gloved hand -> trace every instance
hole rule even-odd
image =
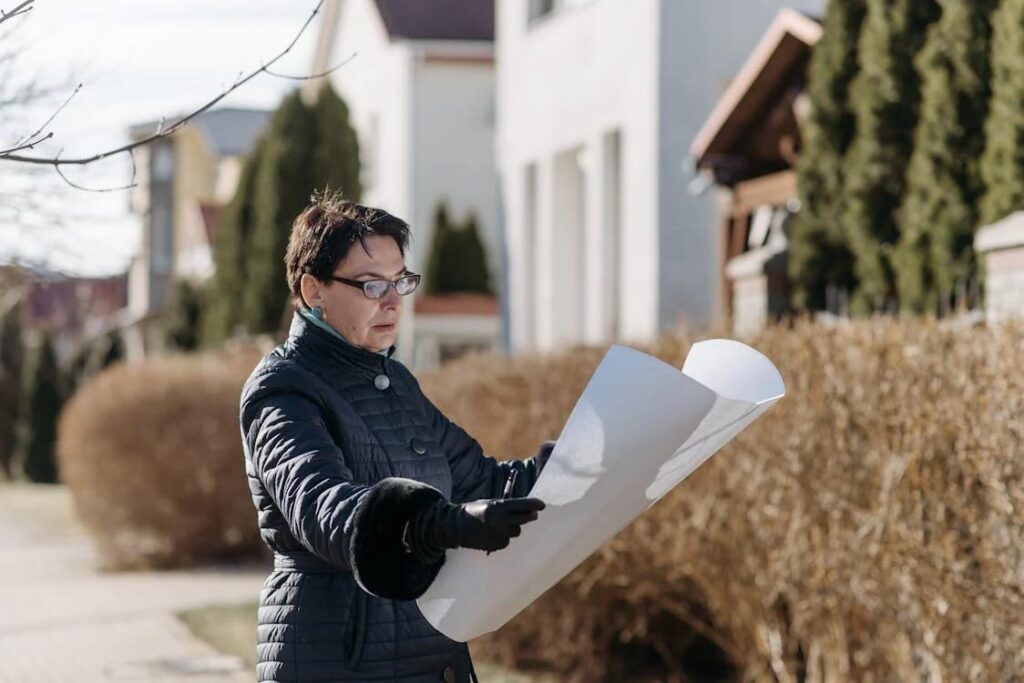
[[[541,500],[534,498],[512,498],[503,500],[497,499],[485,499],[457,505],[442,501],[427,507],[421,511],[411,529],[409,543],[411,550],[425,560],[437,559],[444,550],[462,547],[490,551],[499,550],[508,546],[511,538],[521,535],[521,526],[537,519],[539,511],[546,506]]]

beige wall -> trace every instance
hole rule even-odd
[[[176,137],[175,205],[173,209],[174,251],[174,277],[201,280],[210,275],[210,247],[199,207],[200,203],[216,202],[217,160],[199,132],[192,128],[184,128]]]

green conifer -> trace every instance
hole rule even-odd
[[[856,131],[846,157],[843,209],[843,236],[854,257],[854,274],[858,283],[852,302],[855,312],[867,313],[886,309],[896,296],[890,251],[899,238],[897,211],[904,192],[907,167],[913,145],[913,134],[918,119],[920,80],[914,66],[914,59],[923,44],[928,27],[939,15],[939,7],[933,0],[867,0],[867,10],[858,45],[859,71],[851,86],[851,104],[855,115]]]
[[[854,287],[852,255],[843,240],[840,226],[843,177],[843,159],[854,133],[854,117],[850,107],[848,91],[855,74],[858,39],[866,8],[865,0],[831,0],[827,6],[822,35],[813,52],[810,64],[806,93],[810,106],[809,116],[801,128],[802,143],[798,168],[798,193],[801,207],[792,224],[789,251],[789,271],[794,287],[794,305],[799,309],[821,310],[825,307],[826,289],[831,285],[851,291]]]
[[[56,483],[58,478],[55,455],[57,425],[62,405],[61,378],[54,351],[52,335],[48,332],[42,334],[39,342],[30,354],[23,377],[22,412],[19,422],[18,446],[15,458],[16,471],[27,480],[38,483]]]
[[[941,18],[930,27],[926,44],[917,57],[917,68],[922,80],[920,115],[906,181],[906,191],[899,216],[900,240],[893,256],[901,309],[912,312],[938,312],[940,300],[948,297],[956,282],[965,282],[976,274],[972,239],[979,220],[977,205],[983,190],[979,161],[984,145],[984,129],[990,93],[989,61],[992,11],[997,0],[944,0]]]
[[[994,222],[1017,210],[1024,208],[1024,104],[1024,0],[1002,0],[992,19],[993,29],[991,58],[992,80],[992,95],[987,123],[985,127],[986,144],[981,163],[981,173],[986,189],[981,205],[980,223],[987,224]]]

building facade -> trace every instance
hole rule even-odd
[[[983,267],[985,295],[985,316],[991,323],[1024,318],[1024,211],[1017,211],[997,222],[979,229],[974,238],[974,248]]]
[[[715,225],[713,197],[687,192],[695,178],[689,148],[710,110],[783,2],[768,0],[723,0],[712,2],[597,0],[497,0],[498,125],[497,152],[508,256],[509,344],[512,349],[548,349],[567,343],[650,338],[677,324],[701,328],[722,320],[721,247]],[[821,10],[825,0],[807,0],[804,9]]]
[[[364,203],[382,208],[410,222],[414,239],[407,263],[417,272],[425,270],[432,243],[434,214],[441,202],[458,222],[475,213],[492,274],[500,268],[497,198],[494,152],[494,4],[488,0],[433,0],[429,3],[400,0],[326,0],[312,72],[319,73],[339,64],[345,64],[330,75],[332,85],[346,102],[359,139]],[[413,306],[406,306],[398,347],[399,358],[413,365],[416,358],[435,358],[436,334],[423,330],[430,338],[418,335]],[[313,81],[306,92],[311,98],[317,85]],[[499,343],[495,333],[490,345]]]
[[[783,9],[776,16],[714,106],[690,147],[697,169],[709,179],[717,207],[715,226],[720,277],[717,282],[722,314],[735,335],[744,336],[755,332],[788,312],[790,297],[787,226],[790,218],[798,211],[796,167],[801,142],[800,127],[809,106],[804,92],[809,58],[822,33],[818,20],[790,9]]]
[[[222,208],[234,195],[245,159],[269,120],[271,111],[253,109],[223,108],[204,112],[173,134],[132,150],[136,176],[130,200],[130,210],[143,219],[143,236],[140,251],[133,259],[129,270],[127,310],[123,320],[126,347],[131,357],[138,357],[160,346],[159,316],[168,305],[174,281],[181,279],[202,283],[213,274],[213,247],[217,220]],[[128,133],[133,140],[145,138],[158,130],[157,121],[133,126]]]

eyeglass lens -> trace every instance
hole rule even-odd
[[[365,293],[369,298],[378,299],[385,295],[392,282],[385,280],[371,280],[363,283],[363,288]],[[412,293],[416,288],[419,282],[419,276],[415,275],[410,275],[399,279],[393,283],[398,294],[403,296]]]

